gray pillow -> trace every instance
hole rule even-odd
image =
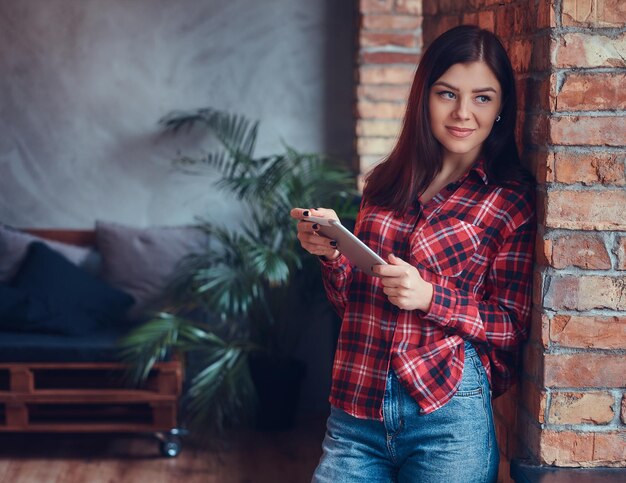
[[[190,226],[162,226],[143,228],[132,227],[117,223],[96,221],[96,244],[101,257],[101,277],[115,287],[133,295],[135,303],[127,314],[130,319],[137,319],[144,315],[147,310],[158,308],[165,295],[164,292],[172,278],[178,265],[186,255],[203,251],[209,241],[207,235],[197,228]]]
[[[26,255],[29,244],[36,241],[42,242],[52,249],[64,256],[68,260],[76,265],[82,265],[87,262],[92,251],[88,248],[73,245],[60,242],[47,240],[24,232],[7,225],[0,224],[0,282],[9,282],[17,272]]]

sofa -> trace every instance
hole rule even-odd
[[[0,225],[0,432],[112,432],[153,433],[157,438],[162,456],[176,456],[181,451],[183,430],[178,426],[178,410],[183,380],[183,362],[173,357],[156,364],[145,382],[139,386],[128,386],[128,367],[119,360],[118,340],[164,305],[169,283],[178,265],[187,254],[202,250],[208,241],[207,236],[195,227],[159,227],[139,228],[98,220],[93,230],[21,229]]]

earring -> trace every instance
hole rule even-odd
[[[498,115],[495,121],[495,122],[499,122],[501,120],[501,116],[499,115]]]

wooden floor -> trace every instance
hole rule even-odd
[[[0,433],[0,483],[7,483],[213,483],[293,483],[308,482],[320,456],[325,424],[324,418],[315,416],[301,420],[294,430],[283,432],[242,431],[228,434],[220,443],[211,447],[187,442],[178,458],[164,458],[160,456],[156,440],[151,437],[138,435],[76,434],[14,434]]]

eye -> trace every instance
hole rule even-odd
[[[444,99],[455,99],[456,97],[456,96],[453,92],[449,91],[440,91],[436,93],[440,97]]]
[[[486,95],[479,95],[481,96],[477,96],[476,99],[478,103],[486,103],[490,101],[491,101],[491,97],[490,97]]]

